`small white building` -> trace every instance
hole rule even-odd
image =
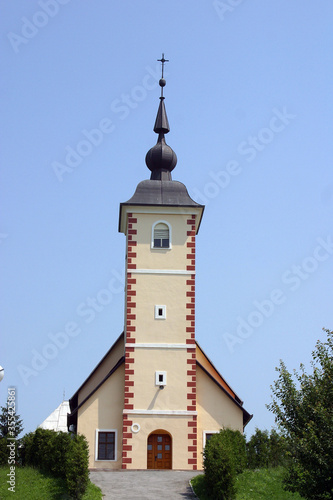
[[[68,432],[67,423],[67,415],[70,411],[69,401],[63,401],[42,423],[39,428],[51,430],[58,431]]]

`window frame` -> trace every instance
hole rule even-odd
[[[207,440],[206,438],[207,434],[217,434],[219,433],[221,429],[219,430],[204,430],[203,433],[203,451],[206,445]]]
[[[154,308],[154,318],[157,320],[165,320],[166,318],[166,306],[164,305],[155,305]],[[162,315],[159,315],[159,311],[162,310]]]
[[[167,250],[172,248],[172,232],[170,223],[164,220],[158,220],[154,222],[152,226],[151,243],[151,249],[158,250]],[[155,247],[154,244],[154,231],[157,224],[164,224],[168,227],[169,231],[169,246],[167,247]]]
[[[155,385],[158,386],[163,386],[163,387],[167,385],[167,372],[165,371],[156,371],[155,374]],[[161,376],[163,377],[162,381],[159,380],[160,375]]]
[[[96,429],[95,436],[95,461],[99,461],[99,462],[103,461],[112,462],[116,462],[117,460],[117,433],[118,435],[117,429]],[[99,442],[99,433],[103,433],[101,432],[114,433],[114,459],[109,459],[105,458],[105,459],[98,458]]]

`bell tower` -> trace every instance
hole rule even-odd
[[[184,184],[172,179],[172,173],[177,163],[177,156],[170,146],[166,145],[165,136],[170,130],[164,100],[163,90],[166,84],[163,73],[166,60],[162,54],[162,77],[159,82],[161,93],[154,131],[158,135],[157,142],[146,154],[146,164],[151,173],[150,178],[139,183],[133,196],[126,202],[120,204],[119,231],[126,235],[125,296],[125,393],[123,411],[122,467],[132,469],[159,468],[196,469],[198,461],[197,450],[196,362],[195,324],[195,243],[204,207],[191,199]]]

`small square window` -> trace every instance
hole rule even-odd
[[[166,306],[164,305],[155,305],[154,312],[155,319],[166,319]]]
[[[163,386],[163,388],[166,384],[166,371],[156,371],[155,374],[155,385],[159,386]]]

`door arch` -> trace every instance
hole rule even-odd
[[[151,433],[148,437],[147,442],[147,469],[172,469],[172,436],[166,431],[162,429],[157,429]]]

